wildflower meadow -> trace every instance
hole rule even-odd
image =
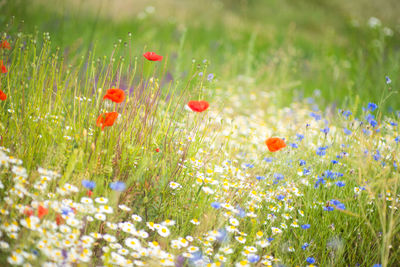
[[[209,0],[202,2],[172,0],[158,1],[47,1],[3,1],[0,22],[0,266],[280,266],[400,266],[400,99],[398,93],[400,78],[400,7],[395,0],[382,4],[365,1],[246,1]]]

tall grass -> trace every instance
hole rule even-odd
[[[312,266],[376,265],[395,266],[399,261],[399,127],[399,114],[383,109],[387,101],[393,101],[397,87],[396,78],[390,75],[393,81],[385,83],[384,61],[391,71],[397,68],[394,58],[386,58],[383,28],[369,28],[370,34],[382,37],[376,46],[365,48],[370,52],[376,52],[367,65],[378,70],[375,74],[360,73],[355,76],[360,80],[353,86],[362,86],[364,80],[376,86],[380,94],[370,100],[378,105],[364,101],[368,94],[339,104],[339,110],[303,79],[295,69],[303,64],[291,61],[305,56],[294,44],[268,51],[268,64],[262,65],[257,53],[260,33],[253,31],[244,45],[246,53],[237,55],[221,73],[235,73],[230,80],[216,72],[214,76],[208,76],[213,60],[193,60],[186,55],[186,47],[192,35],[189,30],[181,35],[176,46],[177,56],[167,54],[161,62],[146,61],[131,35],[116,41],[109,55],[105,56],[95,46],[82,54],[54,46],[48,33],[25,34],[14,29],[1,35],[12,44],[12,50],[1,50],[1,57],[9,72],[1,76],[1,88],[7,95],[0,108],[2,146],[0,154],[1,175],[0,192],[1,265],[15,264],[21,261],[36,266],[69,265],[80,264],[89,266],[98,265],[252,266]],[[352,82],[340,68],[345,62],[316,53],[314,60],[320,60],[321,66],[329,66],[324,75],[334,75],[338,86]],[[116,124],[103,130],[95,124],[99,114],[116,110],[119,114]],[[108,88],[122,88],[127,95],[126,101],[118,104],[102,99]],[[190,99],[210,100],[210,109],[203,113],[194,113],[185,106]],[[265,139],[273,136],[283,137],[287,147],[273,153],[266,148]],[[359,55],[358,60],[349,62],[354,71],[363,69],[365,56]],[[314,92],[314,98],[304,98],[300,86]],[[288,98],[291,92],[296,92],[295,102]],[[223,53],[222,58],[231,54],[234,49]],[[88,186],[87,181],[95,182],[95,187]]]

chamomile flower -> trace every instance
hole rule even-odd
[[[164,237],[166,237],[170,235],[170,230],[166,227],[162,225],[158,230],[158,232],[157,230],[158,234]]]
[[[256,238],[259,239],[263,237],[263,232],[262,231],[258,231],[256,234]]]
[[[12,253],[7,259],[8,263],[10,263],[12,265],[20,265],[24,262],[24,258],[23,257],[21,254],[16,252],[12,252]]]
[[[195,225],[199,225],[201,223],[195,218],[190,221],[190,222]]]
[[[170,220],[168,219],[166,220],[160,224],[167,226],[171,226],[175,225],[175,221],[174,220]]]
[[[144,239],[148,238],[149,236],[149,235],[146,231],[142,230],[138,230],[140,231],[137,231],[137,235]]]
[[[99,214],[100,213],[112,214],[113,212],[113,208],[107,205],[101,205],[98,210]]]
[[[133,214],[132,217],[133,220],[137,222],[141,222],[142,220],[142,219],[139,215]]]
[[[249,262],[246,260],[242,260],[238,262],[235,264],[235,267],[246,267],[250,266]]]
[[[154,231],[155,229],[155,225],[157,225],[153,222],[148,222],[146,223],[147,227],[148,227],[152,230]]]
[[[94,216],[94,218],[101,221],[105,221],[106,219],[106,215],[102,213],[96,213]]]
[[[271,227],[272,232],[275,236],[275,234],[279,234],[282,233],[282,229],[281,231],[280,229],[275,227]]]
[[[229,223],[233,225],[234,226],[238,226],[239,225],[239,221],[235,218],[231,217],[229,220]]]
[[[93,232],[89,234],[89,235],[95,239],[101,239],[103,237],[101,233]]]
[[[95,199],[95,202],[100,204],[104,204],[108,203],[108,199],[104,197],[99,197]]]
[[[121,209],[121,210],[129,212],[130,211],[132,211],[130,210],[132,209],[127,206],[123,204],[121,204],[117,206]]]
[[[270,245],[270,242],[266,240],[259,240],[261,241],[257,241],[256,244],[257,245],[261,247],[262,248],[264,248]]]
[[[103,237],[104,240],[110,243],[112,243],[116,241],[116,237],[112,235],[108,234],[104,234]]]
[[[235,238],[239,243],[244,244],[246,242],[246,238],[242,236],[235,236]]]
[[[118,227],[118,225],[114,223],[108,222],[106,222],[106,226],[112,230],[116,230]]]
[[[181,188],[182,186],[178,183],[171,181],[169,184],[170,188],[175,189]]]

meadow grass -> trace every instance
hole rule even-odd
[[[393,86],[397,86],[399,67],[398,2],[390,0],[378,4],[362,0],[349,2],[340,0],[330,1],[251,1],[206,1],[202,4],[193,2],[167,1],[68,1],[57,0],[51,3],[42,0],[26,1],[24,5],[16,1],[10,1],[3,5],[5,11],[0,17],[3,26],[15,15],[13,29],[17,31],[22,20],[25,29],[31,31],[38,30],[51,33],[55,47],[60,46],[72,55],[86,54],[94,44],[102,54],[110,54],[114,43],[126,37],[127,32],[133,33],[136,47],[159,51],[169,56],[169,69],[174,80],[180,80],[191,66],[191,59],[201,60],[208,59],[211,63],[209,70],[226,82],[240,77],[251,78],[257,86],[256,90],[278,90],[284,92],[279,105],[289,105],[297,91],[307,97],[312,96],[314,90],[321,90],[321,104],[335,103],[338,107],[355,105],[358,97],[365,101],[379,98],[381,94],[377,88],[385,84],[385,75],[391,77]],[[399,109],[398,101],[392,98],[385,102],[385,109]]]
[[[60,47],[59,37],[38,31],[22,32],[16,22],[10,21],[1,38],[10,42],[11,49],[1,49],[1,57],[8,72],[1,75],[1,89],[8,97],[0,103],[1,166],[0,265],[53,266],[63,265],[104,266],[162,266],[395,266],[400,262],[399,225],[399,112],[386,110],[388,106],[396,107],[397,75],[399,55],[390,38],[381,25],[363,26],[367,43],[349,54],[347,48],[332,45],[336,36],[327,37],[325,45],[305,48],[308,34],[288,35],[289,41],[278,41],[265,51],[265,32],[240,28],[239,38],[227,43],[224,32],[235,25],[219,25],[211,29],[190,25],[176,34],[176,39],[167,39],[177,25],[162,23],[148,16],[145,24],[141,19],[142,34],[130,34],[119,24],[124,35],[116,37],[111,30],[93,31],[106,23],[100,19],[80,48],[74,41]],[[149,48],[143,44],[156,39],[167,41],[159,49],[168,52],[161,62],[148,61],[141,55]],[[113,111],[119,114],[113,126],[102,129],[95,124],[100,114]],[[126,94],[126,100],[118,104],[103,98],[108,88],[122,88]],[[287,146],[273,153],[268,150],[264,140],[274,136],[283,138]],[[210,106],[204,113],[193,112],[186,104],[192,99],[209,101]],[[98,42],[87,46],[91,34],[113,36],[114,42]],[[206,49],[215,37],[220,36],[221,48]],[[328,86],[314,91],[317,84]],[[342,100],[339,104],[331,103],[336,99]]]

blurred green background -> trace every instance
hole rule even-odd
[[[0,21],[2,28],[7,28],[10,33],[21,30],[25,32],[50,32],[54,47],[59,46],[69,58],[84,55],[95,46],[97,55],[110,55],[114,43],[127,40],[128,32],[132,33],[134,54],[140,56],[145,50],[154,51],[168,57],[168,67],[175,81],[183,77],[192,64],[193,59],[200,61],[207,59],[210,63],[209,71],[215,74],[217,81],[217,89],[222,90],[232,87],[243,87],[249,91],[269,91],[277,94],[277,105],[288,105],[293,99],[314,96],[321,105],[332,103],[340,107],[361,105],[359,103],[368,101],[380,103],[383,92],[395,91],[399,84],[400,44],[400,1],[394,0],[379,1],[359,0],[350,1],[342,0],[212,0],[198,1],[170,0],[141,0],[137,1],[115,0],[14,0],[1,2]],[[385,109],[400,109],[399,96],[395,94],[384,103]],[[392,82],[386,85],[385,76],[389,76]]]

